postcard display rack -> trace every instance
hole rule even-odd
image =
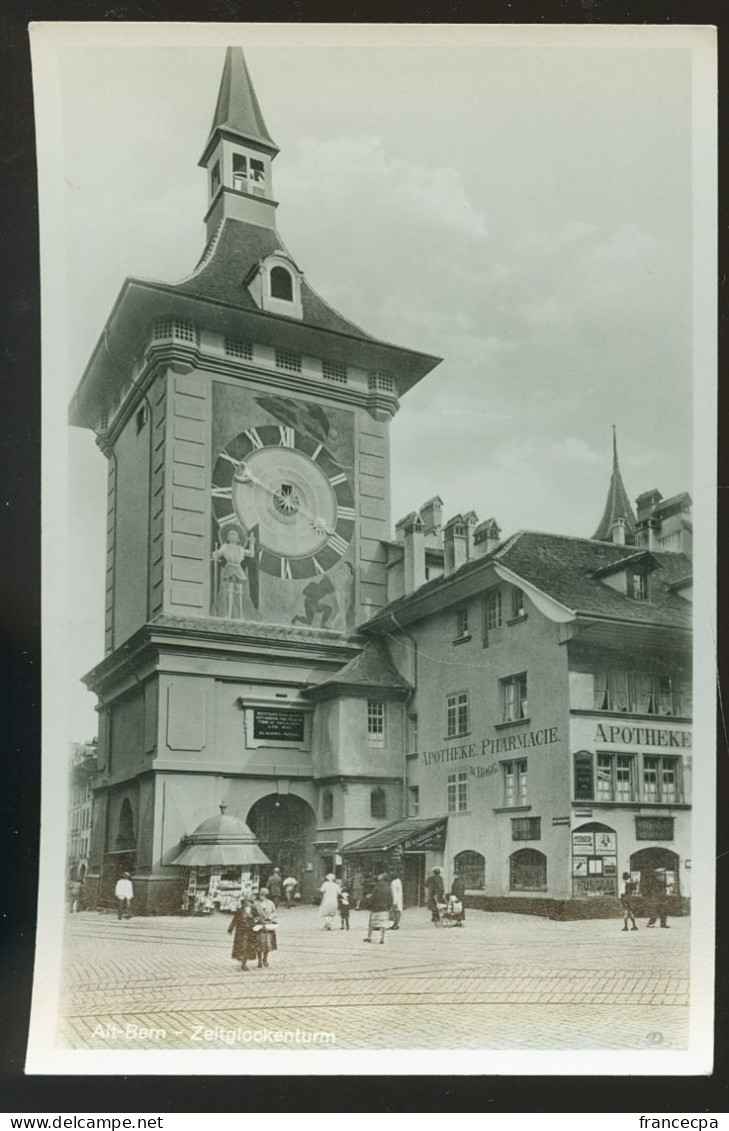
[[[233,869],[213,866],[208,868],[198,867],[190,867],[189,872],[188,884],[183,901],[183,910],[192,914],[208,914],[216,910],[225,911],[236,911],[243,896],[252,897],[257,893],[259,885],[258,871],[256,867]]]

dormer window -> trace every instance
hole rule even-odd
[[[647,573],[641,572],[634,572],[629,575],[628,582],[628,594],[632,599],[637,600],[647,601],[649,596],[649,578]]]
[[[293,302],[293,284],[291,274],[286,268],[279,266],[274,266],[270,273],[270,289],[271,297],[289,302]]]

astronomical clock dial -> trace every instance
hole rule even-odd
[[[240,433],[220,453],[214,466],[212,491],[214,515],[223,541],[226,526],[241,525],[248,534],[257,527],[260,550],[259,568],[268,574],[283,579],[304,579],[323,574],[332,568],[347,550],[353,535],[355,522],[354,496],[349,478],[322,444],[290,427],[281,425],[260,425]]]

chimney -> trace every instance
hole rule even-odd
[[[492,552],[500,542],[501,538],[501,530],[493,517],[476,526],[473,532],[473,556],[478,558],[483,557]]]
[[[467,540],[467,558],[470,560],[474,555],[474,533],[479,523],[478,516],[475,511],[469,511],[463,517],[466,524]]]
[[[425,574],[425,553],[423,527],[420,515],[414,512],[403,521],[402,531],[404,551],[404,594],[408,595],[423,585],[426,579]]]
[[[616,518],[612,524],[610,532],[611,541],[617,545],[625,545],[625,520],[622,518]]]
[[[660,528],[660,522],[652,517],[648,517],[636,524],[635,534],[636,544],[637,546],[653,551],[656,547],[657,534]]]
[[[442,513],[443,501],[439,496],[435,496],[427,501],[420,507],[419,511],[423,526],[423,532],[426,538],[430,536],[430,538],[440,543],[442,527]]]
[[[463,516],[459,514],[450,519],[444,527],[444,576],[451,574],[461,567],[468,559],[468,530],[467,523]]]
[[[655,508],[662,498],[661,494],[656,488],[643,493],[637,497],[636,502],[637,521],[641,523],[650,516]]]

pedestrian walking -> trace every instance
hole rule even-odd
[[[281,899],[282,891],[282,878],[279,868],[274,868],[273,873],[268,877],[267,884],[270,899],[277,907]]]
[[[465,884],[458,871],[455,871],[451,883],[450,894],[453,901],[452,909],[456,919],[456,926],[462,928],[465,920]],[[457,909],[460,905],[460,911]]]
[[[368,927],[368,935],[363,941],[371,944],[373,931],[381,930],[380,945],[385,943],[385,932],[390,922],[391,892],[389,880],[386,873],[381,873],[377,878],[370,900],[370,913]]]
[[[131,918],[131,902],[133,898],[133,886],[130,873],[126,870],[117,882],[115,889],[115,896],[117,903],[117,907],[118,919],[127,918]]]
[[[632,930],[638,930],[635,914],[635,898],[638,886],[636,882],[631,879],[630,873],[626,872],[622,874],[623,888],[620,897],[620,901],[623,912],[623,931],[629,931],[629,922],[632,926]]]
[[[354,875],[352,883],[352,900],[356,910],[360,910],[362,902],[364,898],[364,877],[362,871],[357,871]]]
[[[80,910],[80,904],[83,885],[78,879],[71,880],[68,886],[69,912],[74,914]]]
[[[334,874],[328,873],[320,888],[320,891],[322,896],[319,911],[319,915],[324,919],[323,929],[331,930],[334,919],[337,915],[339,905],[338,901],[339,891],[339,886],[336,882]]]
[[[253,911],[251,899],[244,898],[234,914],[228,927],[228,933],[234,933],[232,959],[240,962],[242,971],[248,970],[247,962],[257,957],[257,938],[254,928],[257,921]]]
[[[403,909],[403,891],[402,880],[397,874],[392,880],[390,884],[390,888],[393,930],[399,930]]]
[[[431,922],[438,923],[440,919],[439,905],[443,903],[445,889],[440,867],[435,867],[428,876],[425,884],[428,895],[428,907],[431,912]]]
[[[656,869],[647,874],[645,878],[641,883],[641,890],[645,900],[645,908],[648,919],[646,926],[650,928],[654,927],[657,919],[660,919],[660,927],[668,929],[667,917],[668,913],[665,874],[665,869]]]
[[[277,950],[276,913],[276,906],[269,897],[269,890],[264,886],[259,892],[251,908],[255,919],[253,930],[256,940],[256,953],[258,961],[258,967],[268,967],[268,956],[271,951]]]
[[[285,905],[289,908],[295,905],[295,901],[297,893],[298,881],[293,875],[289,875],[284,879],[282,884],[285,900]]]
[[[338,907],[340,919],[340,929],[349,931],[350,927],[350,896],[346,887],[342,887],[338,894]]]

